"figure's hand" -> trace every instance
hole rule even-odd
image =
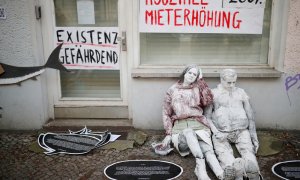
[[[155,142],[151,144],[153,149],[154,149],[155,153],[161,155],[166,155],[170,153],[170,152],[174,149],[170,147],[171,139],[171,135],[167,135],[161,143],[155,143]]]
[[[162,142],[162,144],[165,146],[163,147],[167,147],[170,146],[171,140],[171,135],[167,135]]]
[[[253,142],[255,154],[257,153],[259,147],[259,143],[258,140],[254,139],[256,140],[252,140]]]
[[[218,132],[214,134],[215,138],[221,140],[225,140],[226,139],[226,135],[225,134],[221,132]]]
[[[202,70],[203,69],[199,68],[199,75],[197,80],[199,80],[203,77]]]

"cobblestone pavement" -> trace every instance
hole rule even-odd
[[[185,180],[196,179],[194,174],[195,160],[191,155],[184,158],[173,152],[166,156],[159,156],[153,153],[150,147],[150,144],[155,141],[161,140],[164,136],[160,132],[156,133],[155,131],[144,131],[149,135],[147,140],[143,146],[136,146],[132,149],[127,149],[122,151],[114,150],[95,149],[87,154],[83,155],[66,155],[62,154],[49,156],[29,150],[29,146],[37,141],[38,133],[37,131],[0,132],[0,179],[73,179],[77,179],[81,180],[86,179],[106,179],[104,175],[103,171],[106,166],[118,161],[133,159],[152,159],[168,161],[175,163],[183,167],[184,171],[179,179]],[[299,146],[294,141],[299,139],[299,133],[285,132],[273,132],[272,130],[273,135],[283,140],[284,142],[284,147],[282,151],[276,155],[261,157],[257,157],[259,162],[260,167],[265,180],[273,180],[279,179],[271,173],[271,168],[275,163],[283,161],[299,159]],[[209,176],[213,179],[217,179],[216,178],[209,169]]]

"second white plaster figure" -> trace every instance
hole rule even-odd
[[[163,110],[163,121],[165,130],[167,135],[163,141],[162,146],[165,147],[169,147],[171,141],[181,156],[186,156],[191,152],[196,159],[196,164],[195,173],[199,180],[208,180],[210,179],[206,171],[205,160],[218,178],[223,180],[224,176],[224,172],[219,163],[214,152],[211,137],[211,130],[208,122],[203,114],[203,108],[212,103],[213,99],[211,92],[204,80],[202,78],[201,70],[195,65],[190,65],[185,68],[180,77],[180,80],[169,88],[164,99]]]
[[[236,71],[232,69],[225,69],[220,73],[221,83],[214,89],[212,89],[214,100],[213,104],[206,109],[205,114],[209,122],[213,122],[211,129],[213,133],[212,139],[214,144],[215,151],[222,167],[225,168],[232,167],[235,171],[235,180],[242,180],[244,176],[251,180],[260,180],[260,172],[257,160],[255,155],[259,147],[259,143],[257,137],[255,123],[251,106],[250,105],[248,96],[243,89],[234,86],[236,85],[237,75]],[[235,158],[230,143],[234,143],[242,158]]]

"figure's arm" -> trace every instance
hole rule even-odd
[[[201,99],[203,99],[205,100],[201,102],[202,105],[206,104],[206,106],[204,108],[204,115],[206,118],[210,126],[211,131],[213,132],[213,136],[214,136],[218,139],[223,140],[227,137],[224,134],[217,129],[212,120],[212,115],[214,107],[214,102],[213,104],[214,99],[212,91],[208,88],[207,84],[205,82],[205,85],[201,87],[206,87],[202,89],[202,93],[199,95],[201,95]],[[207,90],[206,91],[205,94],[203,94],[203,89]]]
[[[216,138],[222,140],[220,139],[225,139],[225,135],[217,129],[212,121],[212,120],[213,104],[211,104],[207,106],[204,109],[204,114],[210,126],[210,128],[213,133],[213,134]]]
[[[253,144],[255,149],[255,152],[256,154],[259,147],[259,144],[257,136],[255,122],[253,113],[252,108],[248,99],[244,101],[244,108],[247,115],[247,117],[249,121],[249,130],[251,138]]]
[[[204,115],[206,118],[210,126],[211,130],[213,133],[213,134],[217,134],[219,132],[215,126],[212,121],[212,116],[213,106],[212,104],[207,106],[204,108]]]
[[[171,98],[170,91],[168,90],[164,100],[163,105],[162,115],[163,123],[166,135],[171,135],[171,133],[173,125],[171,118],[173,111],[171,104]]]
[[[173,110],[171,104],[171,97],[170,90],[168,90],[164,99],[162,110],[162,115],[163,123],[165,131],[166,136],[162,142],[164,145],[164,147],[166,147],[170,145],[171,141],[171,135],[173,124],[171,117],[173,112]]]

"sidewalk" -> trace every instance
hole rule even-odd
[[[0,131],[0,179],[86,179],[106,179],[103,172],[105,167],[115,162],[132,159],[151,159],[169,161],[180,165],[183,169],[183,173],[179,179],[186,180],[196,179],[194,173],[195,163],[195,159],[190,155],[184,158],[173,152],[166,156],[161,156],[154,154],[150,147],[152,142],[161,140],[164,137],[162,131],[143,131],[149,136],[143,145],[136,145],[131,149],[120,150],[112,149],[95,149],[84,155],[65,155],[63,154],[48,156],[40,152],[33,152],[30,147],[36,142],[39,134],[37,131]],[[292,131],[259,131],[259,133],[267,133],[280,140],[283,146],[281,151],[274,155],[260,155],[257,157],[261,170],[263,176],[265,180],[274,180],[279,179],[272,173],[271,169],[274,164],[278,162],[290,160],[295,160],[299,159],[300,149],[300,133]],[[216,178],[207,166],[209,175],[212,179]],[[272,144],[269,146],[278,146],[278,144]],[[126,134],[120,137],[125,139]]]

